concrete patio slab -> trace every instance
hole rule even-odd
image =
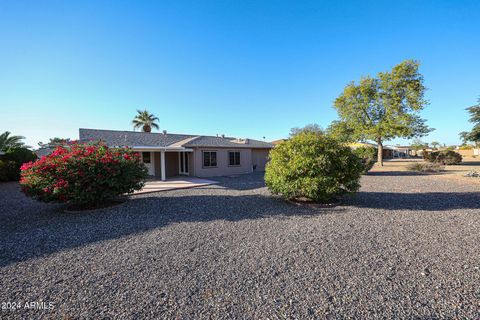
[[[141,190],[134,192],[134,194],[140,194],[154,192],[182,189],[191,188],[210,185],[220,183],[216,181],[204,179],[193,177],[173,177],[175,178],[170,178],[164,181],[158,180],[151,180],[147,181],[145,187]]]

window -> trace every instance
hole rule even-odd
[[[203,154],[203,167],[217,167],[217,152],[213,151],[204,151]]]
[[[151,161],[150,157],[151,153],[149,152],[142,152],[142,156],[143,162],[144,163],[148,164],[152,162]]]
[[[240,166],[240,151],[229,151],[229,166]]]

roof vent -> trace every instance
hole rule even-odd
[[[166,135],[167,135],[167,130],[163,130],[163,134]]]

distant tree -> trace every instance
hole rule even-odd
[[[17,148],[26,147],[23,141],[26,138],[22,136],[9,135],[12,133],[8,131],[3,132],[5,133],[0,134],[0,151],[6,151],[9,149],[13,149]]]
[[[56,147],[68,144],[71,140],[68,138],[63,138],[55,137],[48,140],[50,141],[46,143],[40,142],[38,143],[39,147],[44,148],[56,148]]]
[[[414,139],[410,147],[414,150],[416,156],[418,155],[418,151],[422,150],[428,147],[428,144],[424,142],[419,139]]]
[[[459,134],[461,139],[462,139],[464,144],[465,144],[469,141],[474,142],[477,146],[480,141],[480,99],[479,97],[477,105],[472,106],[466,109],[470,115],[469,122],[473,123],[474,125],[471,131],[467,132],[462,132]]]
[[[323,133],[323,131],[321,127],[317,124],[313,123],[312,124],[308,124],[305,126],[300,128],[298,127],[291,128],[289,135],[291,137],[292,137],[300,133],[310,133],[308,132],[317,133]]]
[[[142,128],[143,132],[151,132],[152,127],[156,129],[159,129],[159,125],[156,123],[159,119],[155,116],[147,111],[148,110],[140,111],[142,110],[137,110],[137,114],[132,121],[134,128]]]
[[[424,98],[424,93],[426,89],[423,84],[423,77],[418,71],[419,63],[412,60],[407,60],[395,66],[390,72],[380,72],[376,78],[366,77],[361,79],[358,84],[353,82],[346,86],[341,95],[335,100],[334,105],[344,126],[352,131],[352,138],[374,140],[378,146],[378,164],[383,166],[383,142],[398,137],[411,138],[424,136],[433,130],[425,124],[425,120],[420,117],[419,113],[428,103]]]
[[[438,147],[442,144],[438,143],[440,142],[434,141],[430,143],[433,149],[438,149]]]

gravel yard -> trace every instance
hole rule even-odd
[[[271,196],[263,185],[261,175],[249,175],[236,178],[221,178],[218,185],[134,196],[126,204],[92,213],[65,214],[59,205],[41,204],[24,197],[15,183],[0,184],[0,302],[2,306],[0,318],[107,317],[127,319],[156,318],[346,318],[480,318],[480,218],[479,185],[462,183],[434,176],[392,171],[374,173],[362,178],[362,191],[335,208],[301,208]],[[53,310],[25,309],[25,301],[53,303]],[[21,304],[18,310],[5,310],[8,302]]]

